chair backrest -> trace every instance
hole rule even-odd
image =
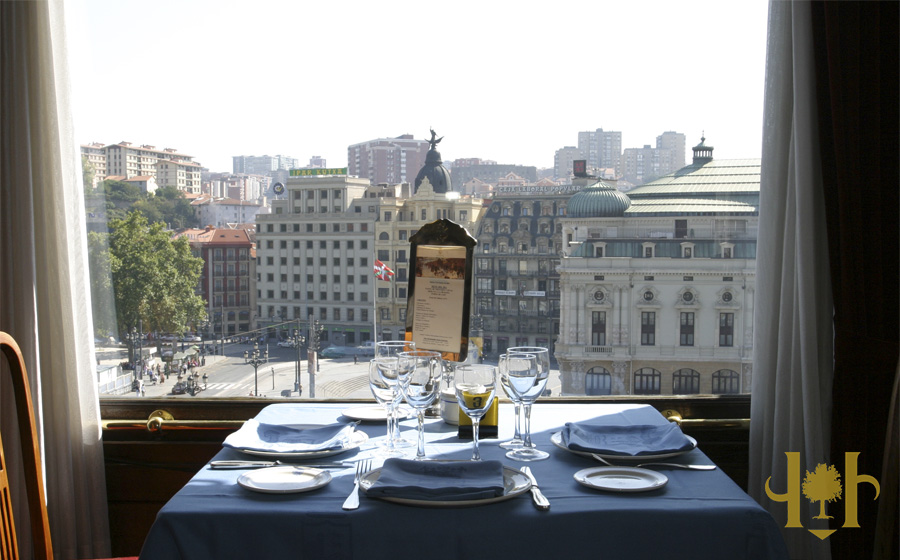
[[[19,346],[11,336],[4,332],[0,332],[0,347],[8,362],[11,375],[21,446],[34,553],[35,560],[52,560],[53,554],[44,491],[42,467],[32,400],[24,360]],[[0,437],[0,525],[0,560],[18,559],[19,555],[11,499],[10,486],[3,445]]]

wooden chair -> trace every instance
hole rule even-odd
[[[32,400],[24,361],[20,348],[14,339],[5,332],[0,332],[0,348],[8,361],[10,368],[22,451],[26,490],[35,560],[53,560],[52,544],[44,491],[42,467]],[[10,482],[6,466],[4,448],[0,437],[0,560],[19,560],[19,552],[10,493]]]

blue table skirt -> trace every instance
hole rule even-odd
[[[602,416],[611,424],[661,423],[666,421],[649,405],[536,403],[531,414],[535,445],[551,454],[550,460],[521,464],[506,458],[498,443],[512,437],[512,406],[500,406],[500,439],[481,440],[482,458],[497,459],[514,468],[529,464],[553,508],[547,512],[537,511],[528,492],[506,501],[475,507],[446,509],[412,507],[367,498],[363,493],[359,510],[346,512],[340,508],[353,485],[353,469],[331,470],[334,478],[326,487],[310,492],[284,495],[257,493],[241,488],[235,481],[244,471],[203,469],[162,508],[145,542],[140,560],[217,559],[296,559],[451,558],[567,559],[671,558],[749,560],[789,558],[776,521],[721,471],[661,470],[670,480],[660,490],[640,493],[609,493],[582,487],[573,478],[574,472],[600,463],[553,446],[549,437],[566,423]],[[300,424],[337,422],[347,405],[316,403],[271,404],[257,416],[262,421]],[[456,438],[456,428],[437,420],[426,420],[426,452],[430,458],[463,459],[471,457],[471,443]],[[383,423],[365,423],[360,426],[371,438],[361,449],[338,455],[334,459],[352,460],[376,455],[375,443],[386,435]],[[710,463],[700,447],[677,459],[685,462]],[[248,455],[225,447],[215,459],[253,459]],[[402,436],[415,442],[415,418],[402,422]]]

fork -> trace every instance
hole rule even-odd
[[[629,465],[638,468],[652,466],[677,468],[689,470],[712,470],[716,469],[716,465],[701,465],[677,463],[655,462],[649,462],[645,463],[641,463],[636,465]],[[590,454],[593,458],[602,463],[609,466],[617,466],[597,454]]]
[[[354,486],[352,491],[343,504],[342,509],[347,510],[353,510],[359,508],[359,494],[360,482],[362,475],[369,471],[371,466],[371,458],[358,461],[354,478]]]

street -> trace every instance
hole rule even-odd
[[[225,355],[205,355],[206,365],[195,368],[199,385],[204,388],[203,374],[207,376],[205,389],[195,395],[201,398],[242,397],[257,395],[264,398],[299,397],[294,389],[296,374],[296,350],[291,348],[281,348],[274,344],[268,344],[269,358],[267,363],[261,364],[255,373],[252,365],[245,363],[243,351],[253,349],[253,344],[230,343],[225,345]],[[355,365],[353,358],[319,358],[319,370],[315,376],[315,398],[372,398],[368,383],[368,360],[362,359]],[[194,398],[188,392],[178,395],[172,394],[172,389],[178,380],[175,376],[167,377],[164,383],[154,384],[145,376],[144,381],[145,397]],[[96,353],[103,363],[116,364],[126,359],[127,353],[126,349],[98,348]],[[307,361],[303,359],[300,363],[300,384],[302,388],[301,398],[311,398],[310,383]],[[559,395],[559,372],[553,368],[548,386],[553,395]],[[120,396],[136,396],[135,391]],[[265,350],[265,346],[260,346],[260,354]]]

